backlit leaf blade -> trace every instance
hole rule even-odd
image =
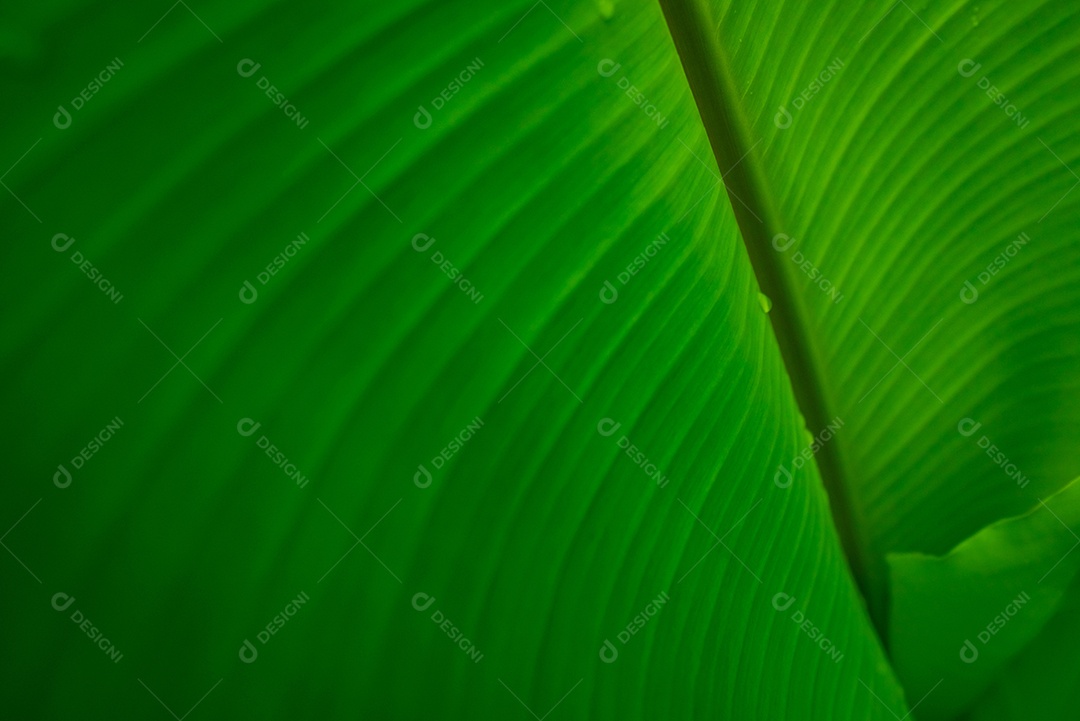
[[[75,7],[44,22],[5,57],[25,99],[1,144],[12,163],[6,223],[4,304],[15,311],[3,337],[4,379],[20,435],[33,438],[35,452],[11,446],[10,523],[29,510],[9,535],[10,602],[27,620],[1,632],[23,654],[4,688],[4,708],[24,717],[106,717],[118,708],[145,718],[550,717],[890,718],[907,710],[845,563],[815,469],[796,488],[777,488],[775,470],[804,444],[802,420],[662,14],[652,2],[621,4],[611,13],[591,3],[365,3],[320,9],[252,2],[218,9],[189,3],[150,9]],[[124,66],[61,130],[50,121],[104,64],[119,56]],[[52,601],[66,593],[124,655],[114,665]],[[114,416],[124,425],[62,488],[52,478]],[[124,296],[113,303],[73,257],[77,251]],[[259,86],[264,77],[311,123],[303,128]],[[607,639],[621,652],[611,665],[598,655]],[[614,304],[600,300],[607,281],[619,291]],[[414,121],[422,104],[433,117],[426,129]],[[606,418],[622,425],[609,437],[597,430]],[[52,243],[59,232],[76,240],[61,252]],[[245,640],[260,653],[250,665],[242,656]]]
[[[715,29],[687,47],[713,46],[693,59],[717,58],[720,92],[702,82],[698,97],[719,98],[719,110],[705,120],[723,166],[748,153],[730,178],[742,203],[732,199],[760,277],[773,278],[775,316],[790,318],[777,332],[813,435],[839,419],[844,429],[819,452],[841,526],[851,526],[850,556],[866,558],[865,585],[880,624],[886,619],[885,554],[895,552],[943,553],[992,521],[1020,513],[1076,476],[1075,439],[1080,428],[1080,298],[1080,197],[1073,189],[1080,179],[1080,141],[1070,125],[1080,103],[1080,64],[1070,61],[1080,49],[1080,16],[1075,7],[1057,2],[871,3],[670,1],[675,38],[706,28]],[[974,438],[956,431],[963,421],[983,426]]]

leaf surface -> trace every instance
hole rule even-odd
[[[1074,553],[1080,541],[1073,529],[1080,527],[1080,483],[1076,480],[1023,515],[993,524],[966,540],[942,558],[916,554],[897,554],[889,556],[892,603],[890,623],[891,652],[897,671],[907,688],[925,686],[944,679],[948,687],[929,697],[919,708],[920,718],[947,719],[964,710],[997,679],[1011,685],[1014,674],[1006,672],[1012,659],[1055,644],[1050,638],[1034,642],[1032,650],[1024,650],[1050,626],[1069,623],[1054,620],[1075,605],[1077,571],[1080,567],[1080,554]],[[1072,655],[1064,636],[1056,635],[1056,643],[1063,648],[1053,653]],[[1045,666],[1043,661],[1036,661],[1035,668]]]
[[[1075,442],[1080,426],[1080,298],[1080,194],[1080,140],[1070,126],[1080,103],[1080,11],[1060,2],[880,3],[665,1],[677,44],[682,35],[685,56],[712,58],[718,69],[708,78],[687,69],[722,169],[746,154],[731,175],[732,202],[764,291],[772,297],[774,326],[811,433],[816,437],[842,421],[842,428],[817,454],[849,552],[881,627],[887,618],[886,555],[895,551],[941,554],[995,520],[1020,514],[1076,476]],[[957,431],[961,423],[982,428],[974,437]]]
[[[774,470],[803,443],[804,425],[661,9],[653,3],[473,3],[336,3],[324,9],[256,2],[133,9],[74,4],[25,21],[2,55],[20,104],[0,145],[8,163],[2,299],[11,314],[2,339],[11,483],[6,492],[9,601],[27,622],[0,632],[22,655],[3,691],[4,706],[22,717],[105,717],[118,708],[145,718],[447,717],[556,718],[890,718],[907,710],[846,564],[816,469],[790,490],[775,487]],[[115,58],[123,66],[82,104],[71,101]],[[77,611],[123,655],[115,661],[80,629]],[[70,127],[53,125],[59,103],[69,107]],[[606,641],[619,652],[614,664],[601,659]],[[619,293],[613,304],[601,300],[607,282]],[[61,464],[71,484],[54,483]]]

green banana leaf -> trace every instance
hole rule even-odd
[[[1080,589],[1073,587],[1057,613],[1032,642],[1002,670],[995,681],[982,695],[974,706],[969,717],[974,721],[993,721],[997,719],[1024,718],[1068,718],[1077,708],[1077,681],[1080,674],[1080,657],[1075,644],[1070,642],[1080,631]]]
[[[1075,476],[1080,382],[1077,291],[1080,140],[1069,130],[1077,105],[1080,13],[1059,2],[847,5],[689,0],[341,3],[318,7],[250,0],[218,7],[184,0],[141,8],[65,1],[5,8],[0,53],[10,103],[4,132],[3,363],[9,478],[4,498],[6,646],[13,657],[0,703],[11,718],[745,718],[750,719],[1027,718],[1022,698],[1039,690],[1047,655],[1080,664],[1047,630],[1069,622],[1072,565],[1059,568],[1036,623],[973,679],[911,671],[941,592],[958,583],[980,607],[996,597],[986,578],[924,572],[966,538],[980,567],[1027,574],[1063,537],[1027,532],[1025,552],[1004,558],[978,541],[1045,499],[1066,520],[1080,511],[1063,487]],[[1069,704],[1064,691],[1046,701],[1046,715]],[[911,573],[896,576],[896,559],[913,558]]]
[[[1033,640],[1060,617],[1068,617],[1076,604],[1075,591],[1080,555],[1074,553],[1080,539],[1071,529],[1080,526],[1080,482],[1075,481],[1025,515],[992,524],[958,546],[945,557],[930,557],[919,554],[894,554],[889,556],[892,597],[891,619],[892,656],[898,672],[906,687],[918,687],[945,677],[950,680],[949,693],[930,696],[920,710],[921,718],[950,719],[981,696],[993,680],[1007,681],[1017,675],[1003,673],[1010,661],[1033,645]],[[1060,635],[1055,638],[1065,652]],[[1071,671],[1075,662],[1063,666]]]
[[[716,27],[714,51],[726,52],[735,132],[716,127],[712,135],[739,132],[761,161],[739,192],[760,217],[747,220],[747,243],[777,271],[779,295],[802,322],[789,344],[804,347],[815,374],[791,371],[794,384],[815,384],[804,395],[821,399],[815,435],[834,417],[845,427],[823,451],[833,454],[854,539],[862,547],[872,600],[883,598],[885,553],[915,551],[940,555],[993,520],[1025,511],[1075,477],[1080,404],[1074,403],[1080,382],[1077,283],[1080,273],[1077,198],[1080,143],[1069,122],[1080,102],[1080,66],[1076,62],[1080,13],[1059,2],[858,4],[832,2],[791,5],[692,3]],[[970,438],[956,430],[965,418],[982,424],[981,433]],[[994,449],[978,444],[984,434]]]

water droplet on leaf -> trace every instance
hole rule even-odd
[[[758,297],[759,303],[765,313],[768,313],[771,309],[772,305],[772,301],[765,295],[759,292]]]

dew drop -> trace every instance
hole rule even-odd
[[[604,20],[610,20],[614,14],[614,2],[611,0],[600,0],[598,8],[601,16]]]
[[[764,294],[759,292],[758,296],[758,300],[761,307],[765,313],[769,313],[772,307],[772,301]]]

